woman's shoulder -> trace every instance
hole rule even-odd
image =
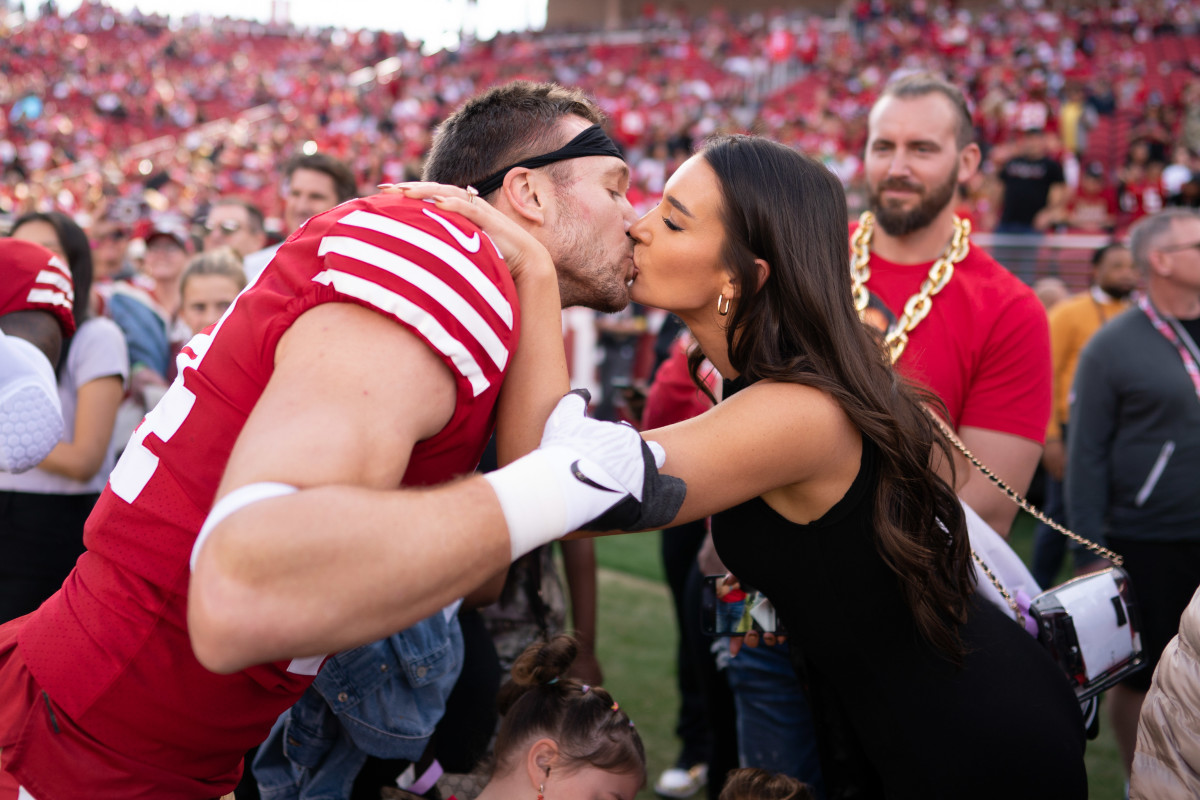
[[[128,355],[124,334],[116,323],[105,317],[91,317],[80,326],[72,340],[70,354],[68,358],[69,367],[75,374],[90,374],[96,370],[113,370],[110,374],[128,377]]]
[[[811,451],[819,451],[823,446],[838,448],[859,434],[840,403],[829,393],[817,387],[784,381],[764,379],[751,384],[720,404],[727,407],[731,417],[735,416],[746,423],[739,429],[747,433],[754,430],[783,438],[794,438]]]
[[[827,392],[819,388],[805,384],[769,379],[761,379],[743,387],[735,394],[725,399],[723,403],[743,403],[779,407],[783,412],[843,414],[842,408],[835,398]]]
[[[91,349],[95,347],[104,348],[118,348],[123,353],[126,345],[124,334],[119,326],[112,320],[106,317],[91,317],[81,324],[73,338],[72,348],[78,347]]]

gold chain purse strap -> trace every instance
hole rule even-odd
[[[978,469],[1000,490],[1022,509],[1029,513],[1037,519],[1070,539],[1112,562],[1114,566],[1123,566],[1123,557],[1106,548],[1071,531],[1048,517],[1007,484],[973,455],[943,420],[926,407],[925,412],[935,423],[941,431],[970,462]]]
[[[992,483],[1021,508],[1045,524],[1095,553],[1107,559],[1118,567],[1123,566],[1123,557],[1108,549],[1069,530],[1045,515],[978,460],[965,446],[949,426],[928,408],[924,407],[925,412],[941,431],[969,461],[987,477]],[[1006,601],[1016,616],[1018,622],[1025,628],[1025,616],[1012,596],[972,548],[972,557]]]
[[[900,357],[908,344],[908,334],[927,316],[933,305],[932,299],[948,284],[954,273],[954,265],[962,261],[969,253],[971,226],[970,221],[954,216],[954,233],[946,249],[931,266],[927,277],[916,292],[906,302],[903,313],[885,334],[885,341],[894,364]],[[858,227],[851,238],[852,259],[850,265],[855,306],[861,318],[867,307],[870,297],[866,285],[870,277],[870,246],[873,235],[875,220],[873,212],[865,211],[860,215]]]

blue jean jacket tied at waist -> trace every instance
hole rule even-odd
[[[254,760],[253,771],[264,800],[342,800],[349,796],[354,781],[369,755],[381,758],[417,760],[425,750],[462,669],[464,647],[455,604],[403,631],[377,642],[338,654],[328,660],[304,695],[278,719]]]

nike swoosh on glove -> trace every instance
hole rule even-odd
[[[637,523],[646,487],[668,497],[658,516],[679,504],[682,492],[661,492],[664,484],[657,472],[652,452],[633,426],[591,419],[586,416],[588,394],[579,390],[564,396],[549,417],[538,449],[507,466],[485,475],[500,503],[508,530],[513,560],[528,551],[598,519],[616,505],[626,504],[619,520]]]
[[[643,478],[643,496],[640,503],[631,496],[627,496],[620,502],[604,513],[583,525],[581,530],[600,531],[618,530],[637,531],[660,529],[670,523],[676,516],[686,496],[686,484],[684,480],[673,476],[661,474],[658,470],[665,461],[665,452],[657,443],[649,444],[643,441],[642,445],[644,473]]]

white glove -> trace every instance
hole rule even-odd
[[[35,345],[17,336],[7,336],[0,330],[0,472],[22,472],[39,464],[62,437],[64,429],[54,370],[48,359]]]
[[[498,496],[509,530],[513,560],[541,545],[579,528],[628,498],[641,502],[646,471],[643,456],[643,442],[639,433],[629,425],[595,420],[586,417],[587,399],[582,391],[566,394],[548,419],[539,449],[486,476]],[[650,444],[658,467],[666,457],[660,446]]]

